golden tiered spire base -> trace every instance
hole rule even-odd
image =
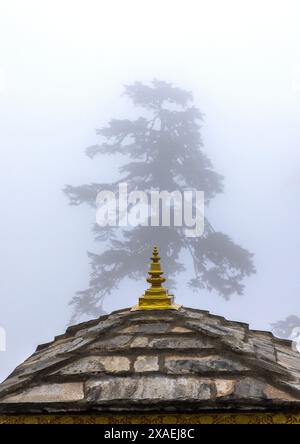
[[[180,305],[174,303],[174,296],[169,294],[167,289],[161,285],[165,282],[165,278],[161,277],[163,271],[161,270],[160,259],[158,252],[158,248],[155,246],[153,249],[153,253],[151,258],[151,262],[150,269],[148,273],[150,277],[147,278],[147,282],[151,284],[150,288],[146,290],[143,296],[139,298],[138,304],[131,309],[132,311],[141,310],[168,310],[166,309],[178,310],[180,307]]]

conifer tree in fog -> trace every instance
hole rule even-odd
[[[298,316],[294,315],[289,315],[286,319],[277,321],[276,322],[271,324],[272,326],[272,330],[275,335],[279,337],[287,339],[291,339],[293,337],[293,333],[295,329],[298,329],[296,333],[300,331],[300,319]]]
[[[149,85],[138,82],[125,87],[125,94],[142,114],[136,119],[112,119],[107,125],[96,131],[100,138],[99,144],[88,147],[85,153],[91,158],[96,160],[107,154],[114,155],[119,163],[119,180],[112,183],[95,183],[78,186],[67,185],[64,190],[72,206],[87,203],[94,208],[98,192],[102,190],[111,190],[117,193],[119,183],[127,182],[129,192],[135,190],[147,191],[155,189],[170,191],[187,189],[204,191],[206,205],[223,190],[223,177],[214,171],[213,165],[205,153],[200,134],[202,114],[193,104],[193,98],[191,93],[162,81],[155,80]],[[77,293],[71,302],[74,307],[74,318],[83,314],[97,316],[102,310],[102,304],[105,297],[112,296],[124,278],[144,279],[149,256],[153,243],[158,244],[168,282],[168,287],[174,289],[175,285],[175,275],[185,270],[185,264],[190,259],[192,264],[188,286],[194,290],[199,289],[199,306],[201,302],[201,289],[212,290],[227,299],[234,293],[241,295],[244,288],[243,279],[255,272],[251,253],[233,242],[230,237],[214,228],[206,218],[204,232],[200,238],[185,237],[183,227],[116,227],[95,225],[93,229],[98,248],[88,254],[91,262],[90,287]]]

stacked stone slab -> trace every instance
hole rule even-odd
[[[246,411],[300,409],[300,356],[289,341],[276,338],[270,333],[250,330],[247,324],[229,321],[204,311],[187,308],[177,310],[133,311],[126,309],[68,328],[65,334],[57,337],[53,342],[39,346],[34,354],[18,367],[0,386],[0,413],[104,412],[132,412],[147,411],[164,412],[241,410]]]

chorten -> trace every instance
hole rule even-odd
[[[229,320],[202,310],[177,305],[162,285],[164,281],[157,246],[152,255],[148,281],[151,285],[134,308],[125,308],[86,322],[72,326],[52,341],[38,346],[35,352],[16,368],[0,386],[0,423],[44,422],[114,423],[222,423],[273,422],[300,423],[300,355],[292,346],[292,342],[274,337],[270,332],[251,330],[247,324]]]
[[[132,311],[139,310],[177,310],[181,307],[174,303],[174,296],[169,294],[167,289],[162,286],[166,279],[162,277],[164,271],[161,269],[160,258],[158,251],[158,247],[154,246],[152,255],[151,260],[150,270],[148,272],[149,276],[146,281],[151,284],[150,288],[146,290],[143,296],[139,298],[138,304],[132,308]]]

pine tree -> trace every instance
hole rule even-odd
[[[272,323],[272,330],[275,335],[279,337],[287,339],[291,338],[295,329],[299,329],[296,331],[300,331],[300,318],[295,315],[291,315],[286,318],[287,319],[276,321],[278,322]]]
[[[86,148],[86,153],[91,159],[105,154],[124,156],[124,160],[119,167],[120,179],[112,183],[95,183],[78,186],[67,185],[64,190],[73,206],[86,203],[94,207],[97,193],[102,190],[111,190],[117,193],[119,184],[124,181],[131,190],[148,191],[152,189],[171,191],[188,189],[204,191],[206,205],[219,193],[223,192],[223,177],[215,172],[211,162],[204,153],[200,130],[203,117],[201,113],[193,104],[192,94],[163,81],[154,80],[149,86],[139,82],[125,87],[125,94],[133,104],[144,111],[138,119],[112,119],[107,126],[97,130],[101,143]],[[184,263],[188,254],[193,264],[192,276],[188,283],[192,290],[203,289],[214,290],[226,299],[235,293],[242,295],[244,287],[243,279],[255,272],[252,256],[247,250],[236,244],[227,235],[215,230],[206,218],[204,235],[197,238],[185,237],[182,227],[116,227],[95,225],[93,229],[95,240],[101,243],[101,253],[88,253],[91,263],[91,271],[89,288],[76,294],[71,302],[74,306],[74,318],[83,314],[97,316],[101,311],[104,298],[112,294],[124,278],[143,279],[151,248],[154,243],[158,244],[163,261],[169,288],[175,288],[174,276],[185,270]]]

